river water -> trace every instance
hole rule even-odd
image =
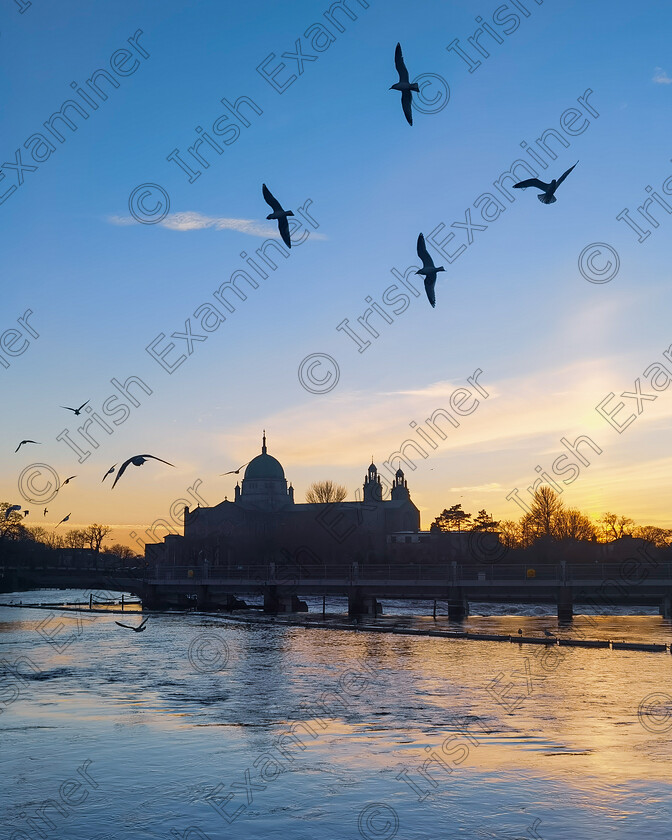
[[[140,624],[140,614],[77,613],[0,605],[0,657],[4,671],[0,708],[4,784],[0,790],[1,838],[90,840],[152,838],[268,838],[381,840],[423,838],[657,838],[669,836],[672,819],[672,693],[670,653],[556,647],[346,631],[319,626],[293,626],[255,614],[228,618],[194,613],[151,613],[144,633],[134,633],[114,623]],[[672,627],[657,615],[581,616],[560,628],[550,607],[474,605],[464,627],[472,631],[542,635],[544,628],[563,636],[671,643]],[[384,621],[423,627],[449,627],[443,615],[434,622],[427,604],[387,604]],[[49,591],[3,595],[0,602],[69,603],[84,599],[83,593]],[[337,602],[328,602],[328,622],[341,621]]]

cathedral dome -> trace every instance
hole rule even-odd
[[[266,479],[276,479],[285,480],[285,475],[282,465],[273,457],[264,452],[255,457],[248,465],[245,471],[244,478],[261,480]]]
[[[261,480],[280,480],[285,481],[284,469],[277,459],[267,453],[265,431],[262,441],[262,453],[251,460],[245,469],[244,479]]]

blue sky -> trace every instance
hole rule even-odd
[[[23,145],[70,96],[72,81],[83,84],[134,36],[148,57],[133,51],[121,70],[136,66],[72,131],[1,205],[4,277],[1,334],[28,309],[39,337],[4,369],[0,498],[18,502],[17,477],[30,463],[49,463],[60,476],[78,475],[49,505],[50,514],[29,517],[49,524],[72,512],[71,524],[105,521],[123,535],[162,516],[196,479],[210,505],[233,496],[234,481],[217,475],[250,459],[259,449],[262,428],[301,500],[310,481],[330,477],[346,485],[352,499],[372,455],[379,465],[421,426],[477,368],[489,396],[429,455],[404,468],[425,528],[442,509],[459,500],[472,513],[485,506],[497,518],[516,518],[522,511],[506,497],[514,487],[525,488],[562,452],[559,438],[589,434],[602,450],[570,485],[563,486],[563,499],[595,516],[610,509],[656,524],[672,526],[668,460],[672,393],[662,389],[620,435],[594,408],[609,393],[628,392],[670,345],[668,247],[672,215],[653,207],[659,225],[643,243],[616,215],[627,206],[635,217],[650,184],[664,199],[663,184],[672,173],[669,142],[672,65],[668,40],[672,11],[664,2],[508,2],[520,23],[510,35],[492,19],[499,2],[423,2],[411,10],[401,2],[347,2],[357,20],[340,15],[344,33],[327,21],[328,2],[181,3],[49,4],[36,0],[24,12],[7,0],[0,16],[3,78],[2,160],[35,164]],[[307,203],[319,227],[204,340],[171,376],[144,350],[158,335],[199,328],[193,313],[268,237],[277,236],[260,192],[264,181],[288,209]],[[474,202],[489,191],[507,208],[451,263],[430,245],[436,263],[448,269],[438,278],[436,310],[418,296],[389,324],[372,319],[380,334],[363,353],[336,326],[347,317],[351,324],[395,281],[389,270],[417,265],[416,238],[442,224],[455,234],[450,250],[466,241],[465,210],[484,225]],[[550,207],[538,203],[535,190],[517,191],[511,204],[492,184],[547,129],[560,130],[560,119],[589,88],[594,115],[539,175],[548,181],[579,161]],[[114,390],[109,380],[138,376],[153,390],[83,463],[56,435],[79,424],[59,406],[89,403],[97,412]],[[194,145],[197,125],[213,136],[213,124],[241,95],[252,99],[264,113],[245,112],[250,122],[193,183],[167,155]],[[393,84],[396,41],[401,41],[410,75],[438,74],[451,89],[447,107],[406,124]],[[170,195],[170,213],[161,225],[136,224],[128,211],[129,194],[144,183],[158,184]],[[587,283],[577,267],[580,252],[591,243],[607,243],[619,253],[620,271],[608,284]],[[296,375],[302,358],[327,353],[339,363],[340,380],[328,394],[310,394]],[[491,53],[473,73],[447,45],[475,34],[480,15],[504,42],[482,35],[478,42]],[[113,492],[99,480],[111,464],[145,451],[175,463],[176,470],[153,463],[128,473]],[[278,80],[294,71],[296,81],[280,95],[256,69],[271,54],[288,65]],[[318,53],[304,33],[319,20],[336,39]],[[306,59],[301,76],[289,57],[298,38]],[[5,167],[0,192],[17,182],[14,170]],[[636,402],[626,399],[620,421],[636,410]],[[13,452],[23,437],[42,443]]]

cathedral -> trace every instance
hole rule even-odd
[[[295,503],[293,486],[288,485],[282,464],[268,452],[264,433],[261,452],[247,464],[241,484],[236,484],[234,501],[226,500],[213,507],[184,508],[184,535],[167,535],[162,543],[146,545],[146,556],[149,561],[178,566],[207,564],[210,568],[223,569],[231,564],[267,563],[301,556],[312,563],[384,562],[388,535],[402,531],[416,533],[420,530],[420,513],[411,500],[403,470],[397,470],[388,500],[384,498],[384,490],[374,462],[370,465],[364,479],[361,500],[330,503]]]

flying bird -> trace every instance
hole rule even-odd
[[[572,171],[578,163],[578,162],[564,172],[558,180],[552,180],[550,184],[543,182],[537,178],[533,178],[522,181],[514,185],[514,188],[520,188],[525,189],[529,187],[535,187],[543,191],[537,195],[538,200],[544,204],[555,203],[557,200],[554,195],[557,189],[560,185]]]
[[[229,471],[223,474],[220,474],[220,476],[223,476],[231,474],[239,474],[241,470],[245,467],[246,467],[249,462],[246,462],[248,463],[242,465],[242,466],[235,470]]]
[[[268,205],[272,208],[273,212],[267,216],[267,220],[277,220],[280,234],[287,247],[291,249],[291,242],[287,217],[294,215],[292,211],[285,211],[279,203],[268,189],[264,183],[262,189],[263,196]]]
[[[420,232],[417,242],[417,253],[423,264],[423,268],[415,273],[424,276],[424,283],[427,296],[432,308],[436,305],[435,292],[436,276],[438,272],[446,270],[441,266],[436,268],[432,259],[427,250],[423,234]]]
[[[88,400],[78,408],[74,408],[62,406],[60,407],[67,410],[73,411],[76,416],[80,415],[82,409],[87,405],[90,400]]]
[[[60,521],[55,527],[56,528],[61,524],[65,523],[65,522],[69,521],[71,515],[70,513]]]
[[[150,458],[160,461],[174,468],[174,465],[159,458],[148,454],[131,457],[126,460],[119,469],[117,475],[111,489],[115,489],[116,484],[123,474],[128,466],[132,464],[135,466],[140,466],[145,463],[146,460]]]
[[[29,510],[23,510],[23,514],[24,518],[29,514]]]
[[[10,505],[5,511],[5,520],[7,520],[9,516],[12,511],[20,511],[22,506],[14,504],[16,505]]]
[[[391,86],[389,90],[396,90],[401,92],[401,101],[404,114],[408,123],[412,126],[412,91],[419,92],[419,88],[417,83],[409,83],[409,74],[404,62],[400,43],[397,43],[395,51],[395,64],[399,77],[399,82]]]
[[[62,482],[61,486],[63,486],[67,485],[70,481],[76,477],[78,476],[74,475],[64,480],[66,481]]]
[[[105,480],[107,476],[113,473],[117,465],[115,464],[107,471],[103,477],[101,484]]]
[[[46,515],[48,511],[49,510],[45,507],[43,514],[43,516],[47,517],[46,516]]]
[[[128,625],[115,621],[116,624],[121,627],[132,630],[135,632],[142,632],[146,629],[145,625],[148,620],[149,616],[143,620],[141,624],[137,627],[135,627]]]
[[[19,450],[22,445],[30,443],[34,444],[38,444],[40,443],[33,440],[22,440],[15,450],[15,454]]]

